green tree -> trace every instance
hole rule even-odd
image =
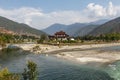
[[[20,76],[19,75],[10,73],[8,69],[6,68],[5,68],[1,70],[0,73],[0,80],[20,80]]]
[[[24,71],[22,75],[23,75],[24,80],[28,80],[26,79],[31,80],[37,80],[37,64],[31,61],[28,61],[27,68],[28,69],[24,69]]]
[[[43,43],[46,39],[47,41],[47,36],[43,34],[44,35],[41,35],[40,39],[36,42],[38,43]]]
[[[28,74],[27,69],[24,69],[24,72],[22,74],[24,80],[27,80],[28,78]]]

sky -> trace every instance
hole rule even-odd
[[[24,23],[29,25],[32,27],[39,29],[43,29],[53,24],[57,23],[64,24],[69,25],[67,24],[78,23],[85,23],[92,22],[97,20],[106,19],[110,19],[115,18],[120,16],[120,0],[0,0],[0,16],[2,16],[20,23]]]

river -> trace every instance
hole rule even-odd
[[[73,61],[68,60],[64,59],[58,58],[53,55],[52,54],[47,56],[42,54],[43,55],[36,54],[38,55],[33,54],[29,54],[27,55],[23,55],[25,56],[15,58],[6,62],[1,63],[2,66],[0,67],[8,67],[8,69],[12,72],[16,73],[20,73],[23,72],[24,68],[26,68],[26,64],[28,60],[31,60],[35,62],[36,64],[37,62],[38,69],[37,67],[39,74],[39,80],[114,80],[111,78],[114,78],[116,80],[120,80],[120,61],[118,61],[110,65],[100,66],[94,66],[98,64],[91,64],[93,63],[89,64],[80,64]],[[116,48],[114,49],[118,49],[120,48],[119,46],[117,46],[113,48],[112,49]],[[106,48],[108,49],[112,48],[110,47],[111,48]]]

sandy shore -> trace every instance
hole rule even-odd
[[[13,45],[16,46],[20,47],[24,50],[28,50],[34,53],[38,54],[42,53],[50,55],[48,54],[55,54],[53,55],[60,58],[69,59],[67,60],[77,61],[81,63],[97,62],[106,63],[110,63],[114,62],[118,60],[120,60],[120,51],[116,51],[116,49],[114,49],[112,50],[107,48],[106,50],[104,47],[119,46],[120,46],[120,43],[111,43],[107,44],[97,44],[83,45],[77,46],[79,45],[75,46],[54,46],[50,45],[34,44],[17,44]],[[33,48],[37,46],[38,47],[39,47],[38,49],[34,51]]]
[[[56,54],[56,56],[62,58],[70,60],[75,61],[82,63],[98,62],[103,63],[112,63],[116,61],[120,60],[120,52],[118,51],[109,51],[105,50],[107,51],[95,50],[84,50],[82,51],[74,51],[70,52],[72,51],[68,52],[70,51],[66,52],[63,52]]]

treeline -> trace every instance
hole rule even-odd
[[[0,45],[4,46],[4,44],[9,43],[17,43],[28,42],[33,41],[39,39],[38,37],[25,35],[18,35],[4,34],[0,33]]]
[[[103,41],[107,42],[114,41],[119,41],[120,39],[120,33],[112,33],[108,34],[102,34],[97,36],[93,36],[89,35],[82,37],[77,37],[81,40],[85,40],[88,41],[92,40],[99,41]]]

